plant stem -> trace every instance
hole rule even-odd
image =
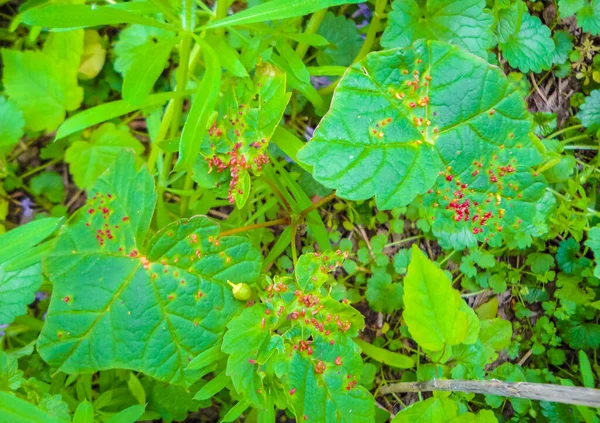
[[[600,390],[588,388],[556,385],[551,384],[520,382],[506,382],[495,380],[431,380],[420,382],[404,382],[391,384],[381,388],[379,393],[384,394],[412,392],[435,391],[467,392],[488,395],[497,395],[505,397],[525,398],[535,400],[596,407],[600,407]]]
[[[555,132],[546,138],[546,139],[550,139],[555,138],[560,135],[566,132],[579,129],[583,127],[583,125],[579,124],[580,125],[575,125],[565,128]]]
[[[307,24],[305,29],[304,34],[315,34],[319,28],[327,12],[327,8],[316,12],[312,15]],[[308,44],[301,42],[299,42],[296,47],[295,51],[297,56],[301,59],[304,58],[309,48]]]
[[[265,228],[278,225],[284,225],[290,223],[290,217],[286,217],[282,218],[276,220],[259,223],[241,227],[221,232],[218,236],[219,237],[227,236],[248,231],[256,229]]]
[[[158,144],[164,140],[171,123],[173,117],[174,107],[174,99],[169,101],[169,102],[164,112],[158,131],[157,135],[151,146],[151,150],[148,161],[147,165],[150,173],[153,173],[160,150]]]
[[[359,52],[353,62],[354,63],[358,62],[370,52],[374,43],[376,35],[380,28],[380,22],[387,4],[387,0],[376,0],[375,9],[365,40]]]
[[[227,16],[228,8],[228,0],[217,0],[216,14],[215,19],[218,20],[225,18]],[[224,27],[220,27],[215,29],[215,34],[218,36],[223,36],[224,32]]]
[[[323,206],[329,202],[336,198],[336,193],[334,192],[329,195],[321,199],[304,210],[298,215],[298,220],[303,220],[309,214],[313,211]]]
[[[21,179],[24,179],[41,171],[48,167],[53,165],[61,161],[60,157],[59,159],[54,159],[31,170],[25,173],[20,176]]]
[[[385,248],[403,244],[408,242],[420,239],[424,237],[424,235],[416,235],[418,236],[414,236],[407,238],[402,239],[385,245]]]
[[[568,145],[563,147],[566,150],[587,150],[591,151],[593,150],[597,150],[600,148],[597,146],[577,145]]]
[[[461,295],[462,298],[466,298],[479,295],[480,294],[490,291],[489,289],[484,289],[474,292],[462,294]]]
[[[586,134],[582,135],[580,135],[561,140],[561,142],[563,145],[567,144],[571,142],[588,139],[591,138]]]

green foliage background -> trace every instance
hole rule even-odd
[[[394,384],[440,380],[525,382],[594,389],[600,376],[600,233],[597,189],[600,118],[600,0],[302,0],[85,2],[0,0],[2,77],[0,87],[0,422],[130,423],[135,421],[486,422],[599,422],[598,409],[560,397],[557,402],[458,391],[412,393]]]

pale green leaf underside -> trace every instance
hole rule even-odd
[[[393,9],[388,18],[389,23],[383,35],[381,43],[384,48],[407,47],[415,41],[422,39],[444,41],[458,46],[481,57],[486,57],[488,50],[494,46],[494,35],[492,31],[493,17],[488,13],[483,11],[486,5],[485,0],[429,0],[425,2],[417,2],[417,0],[396,0],[393,4]],[[423,3],[422,7],[418,3]]]
[[[126,368],[141,371],[163,381],[180,384],[194,381],[184,370],[190,360],[203,351],[219,342],[227,322],[242,306],[233,297],[226,280],[251,282],[261,269],[259,255],[245,239],[233,237],[217,240],[218,225],[203,216],[175,222],[156,234],[147,246],[143,244],[154,208],[155,198],[153,179],[145,169],[136,174],[133,155],[126,153],[118,158],[114,168],[99,180],[90,194],[90,199],[77,223],[63,229],[54,252],[45,260],[45,271],[55,286],[45,325],[38,341],[38,351],[51,366],[69,373],[89,372],[109,368]]]
[[[442,350],[445,345],[454,345],[462,343],[475,343],[479,330],[479,322],[473,310],[469,308],[461,297],[459,292],[453,288],[451,282],[441,269],[425,257],[418,247],[413,246],[412,257],[404,282],[405,292],[404,296],[405,308],[403,315],[411,334],[420,346],[426,349],[434,351]]]
[[[349,69],[337,88],[331,108],[318,127],[313,138],[298,154],[299,160],[312,167],[315,179],[327,187],[337,189],[337,196],[352,200],[363,200],[375,196],[378,208],[387,209],[405,205],[432,186],[449,161],[460,163],[465,167],[477,157],[491,154],[501,146],[511,148],[520,143],[528,143],[531,121],[522,98],[516,87],[510,84],[500,69],[458,48],[436,41],[416,42],[413,47],[373,53]],[[430,103],[423,106],[417,104],[427,98]],[[457,158],[456,151],[462,149],[461,157]],[[417,87],[408,84],[417,81]]]

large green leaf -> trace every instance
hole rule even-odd
[[[117,160],[113,168],[96,183],[89,193],[89,200],[75,223],[63,229],[53,253],[45,259],[45,269],[54,289],[44,328],[38,341],[38,351],[51,366],[68,373],[79,373],[111,368],[128,368],[144,372],[160,380],[181,384],[193,382],[193,377],[183,371],[190,359],[219,342],[226,323],[242,306],[233,297],[227,281],[252,282],[260,270],[260,256],[244,238],[235,237],[217,239],[219,226],[204,216],[174,222],[157,233],[148,244],[144,243],[153,213],[156,197],[153,179],[146,169],[136,171],[133,154],[124,153]]]
[[[530,145],[529,133],[532,129],[531,119],[521,94],[506,78],[500,69],[456,47],[435,41],[420,41],[410,48],[373,53],[349,69],[337,88],[331,108],[318,127],[313,138],[298,154],[299,160],[313,167],[313,177],[326,186],[337,189],[337,195],[345,199],[360,200],[375,196],[378,208],[388,209],[408,204],[419,194],[426,192],[450,165],[458,174],[468,172],[474,161],[491,160],[499,150],[516,157],[521,147]],[[505,166],[511,162],[496,163]]]
[[[383,35],[381,43],[384,48],[405,47],[420,39],[444,41],[458,46],[472,53],[485,58],[495,43],[494,36],[492,29],[493,23],[493,17],[485,8],[486,4],[485,0],[428,0],[424,1],[410,0],[395,0],[393,4],[393,11],[388,15],[389,23]]]
[[[364,324],[362,316],[348,305],[336,301],[319,289],[329,272],[341,264],[344,256],[340,253],[327,252],[322,255],[305,255],[299,260],[296,270],[296,282],[289,277],[268,279],[261,293],[262,302],[245,310],[229,324],[222,348],[228,355],[227,374],[231,377],[236,390],[255,406],[261,408],[268,407],[268,398],[280,398],[294,413],[298,421],[321,422],[373,422],[373,400],[367,390],[357,384],[362,366],[359,347],[352,340]]]
[[[472,344],[477,340],[479,329],[479,322],[473,310],[467,306],[457,290],[453,289],[451,282],[442,270],[429,260],[425,256],[416,245],[412,245],[412,257],[404,283],[405,291],[404,298],[405,308],[403,317],[412,336],[423,348],[434,351],[442,350],[446,345],[456,345],[461,343]]]

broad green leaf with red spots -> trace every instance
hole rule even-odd
[[[367,390],[357,384],[362,366],[359,347],[352,340],[364,324],[362,316],[350,306],[334,300],[320,288],[327,274],[341,264],[343,253],[326,252],[322,256],[310,254],[301,257],[296,270],[296,282],[290,277],[267,278],[261,293],[261,302],[245,310],[228,325],[222,348],[228,355],[227,373],[232,379],[235,389],[257,408],[268,407],[268,398],[275,398],[277,403],[290,409],[299,421],[320,422],[373,422],[373,400]]]
[[[117,160],[113,168],[98,180],[88,194],[88,202],[74,223],[63,228],[54,251],[45,260],[45,271],[55,287],[45,325],[38,341],[38,351],[51,366],[67,373],[83,373],[112,368],[127,368],[143,372],[162,381],[179,384],[191,384],[196,376],[194,372],[185,370],[188,362],[202,352],[220,342],[226,324],[243,306],[234,299],[226,281],[252,282],[258,275],[261,264],[259,254],[246,239],[237,237],[218,238],[219,226],[204,215],[174,222],[161,230],[146,243],[156,199],[154,181],[146,169],[136,171],[134,156],[125,152]]]
[[[545,232],[545,218],[552,201],[545,197],[545,180],[529,168],[539,162],[540,155],[531,143],[532,120],[518,87],[510,82],[500,69],[456,47],[435,41],[422,41],[409,48],[373,53],[349,69],[337,88],[331,109],[321,122],[313,138],[298,154],[298,159],[313,167],[314,178],[326,186],[337,189],[337,196],[353,200],[362,200],[375,196],[378,208],[386,209],[405,205],[421,194],[425,194],[424,205],[433,208],[434,231],[445,245],[463,246],[486,240],[488,232],[480,232],[481,223],[472,222],[478,209],[469,210],[469,221],[464,210],[460,219],[456,219],[458,210],[476,202],[482,204],[491,199],[488,206],[481,205],[480,219],[489,212],[483,226],[490,225],[494,217],[499,226],[519,225],[515,229],[527,239],[519,240],[519,245],[526,244],[529,238]]]
[[[494,35],[492,29],[494,18],[485,8],[486,4],[485,0],[428,0],[424,1],[410,0],[396,0],[393,4],[393,9],[388,16],[388,25],[383,35],[381,43],[384,48],[409,47],[413,42],[421,39],[442,41],[453,44],[481,57],[486,57],[489,51],[495,44]]]
[[[273,134],[282,117],[290,96],[286,91],[286,74],[270,64],[264,63],[257,67],[253,82],[246,78],[230,78],[222,82],[223,97],[217,105],[218,114],[212,126],[208,131],[201,148],[201,153],[208,162],[210,171],[219,173],[226,172],[230,174],[229,186],[227,195],[230,202],[242,207],[248,198],[251,185],[251,175],[260,173],[262,167],[268,160],[266,150]],[[197,180],[203,175],[196,175]]]
[[[412,336],[419,345],[425,349],[433,351],[440,351],[446,346],[456,345],[461,343],[472,344],[477,341],[479,330],[479,321],[475,313],[460,296],[460,292],[453,288],[451,282],[444,272],[426,257],[417,246],[413,244],[412,251],[412,258],[408,268],[408,272],[404,280],[404,298],[405,308],[403,317]]]

